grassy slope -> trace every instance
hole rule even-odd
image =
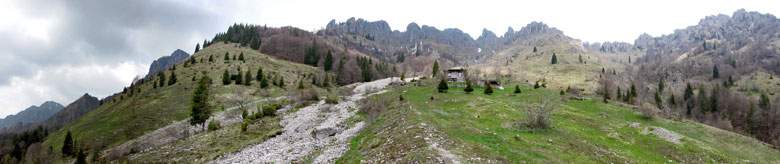
[[[377,120],[351,142],[351,148],[339,162],[346,163],[356,163],[362,160],[377,158],[387,161],[430,161],[432,156],[436,156],[436,150],[417,148],[430,146],[423,139],[415,136],[427,136],[418,125],[425,124],[434,126],[446,140],[440,146],[461,157],[461,161],[481,163],[488,162],[498,162],[519,163],[526,160],[535,163],[625,163],[664,163],[670,160],[676,163],[743,163],[743,159],[763,163],[780,163],[780,152],[754,139],[689,121],[677,121],[662,119],[647,121],[641,118],[637,112],[595,100],[575,101],[562,102],[556,92],[544,89],[536,90],[522,84],[523,93],[513,97],[510,89],[497,91],[492,95],[484,95],[479,87],[471,94],[465,94],[461,88],[451,88],[449,93],[433,93],[433,86],[419,87],[407,86],[395,91],[375,96],[393,99],[393,103],[383,112]],[[559,104],[552,121],[554,128],[542,131],[532,132],[512,128],[509,123],[523,121],[523,113],[518,106],[535,102],[550,95]],[[644,134],[640,130],[629,125],[633,123],[640,123],[642,127],[661,127],[683,135],[682,144],[675,144],[650,134]],[[399,90],[403,90],[406,101],[398,102]],[[432,95],[436,100],[429,100]]]
[[[223,85],[221,79],[224,69],[240,67],[244,73],[249,69],[254,79],[258,68],[262,66],[266,75],[273,72],[283,76],[287,87],[293,87],[300,77],[297,73],[318,73],[317,68],[275,59],[250,49],[238,47],[237,44],[228,44],[216,43],[193,55],[198,63],[189,67],[184,67],[184,61],[177,64],[175,70],[178,82],[171,86],[154,89],[152,83],[159,78],[152,78],[150,82],[141,85],[141,92],[129,98],[125,93],[115,98],[116,102],[108,102],[69,125],[50,135],[43,145],[55,147],[54,151],[59,151],[67,131],[72,130],[75,139],[86,142],[87,146],[98,143],[104,144],[108,147],[112,147],[174,122],[188,118],[191,97],[196,81],[191,80],[193,76],[200,78],[201,71],[205,71],[213,80],[211,88],[212,97],[209,102],[214,110],[220,110],[220,107],[229,107],[235,105],[227,99],[237,90],[255,90],[260,87],[258,81],[253,81],[251,86],[235,85]],[[284,94],[285,90],[271,85],[271,89],[263,90],[264,94],[253,94],[252,99],[260,99],[266,96],[278,96]],[[223,59],[226,52],[230,52],[231,60],[233,55],[239,56],[240,51],[244,53],[246,60],[245,64],[235,59],[225,63]],[[214,54],[214,63],[208,63],[208,56]],[[170,70],[165,71],[166,76],[170,76]],[[201,58],[206,63],[200,63]]]
[[[590,93],[592,88],[597,87],[597,80],[603,67],[609,72],[616,70],[617,74],[621,74],[627,65],[628,55],[633,59],[637,58],[642,54],[632,52],[624,53],[583,52],[582,48],[578,44],[558,40],[555,44],[540,45],[536,46],[538,52],[533,52],[534,46],[518,44],[508,47],[482,63],[473,67],[478,68],[488,77],[492,78],[497,70],[504,75],[511,75],[514,81],[522,81],[527,80],[532,84],[537,80],[545,79],[548,83],[548,88],[564,89],[569,86],[575,86],[580,87]],[[552,54],[555,53],[557,58],[558,64],[551,64]],[[583,63],[579,63],[579,56],[582,55]]]
[[[250,144],[257,144],[264,141],[281,129],[279,122],[281,117],[266,117],[257,121],[250,121],[247,132],[241,132],[241,123],[234,123],[215,131],[210,131],[206,133],[199,133],[192,137],[156,147],[132,157],[132,163],[203,163],[208,162],[226,153],[234,152]]]

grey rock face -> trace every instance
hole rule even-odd
[[[177,49],[169,56],[164,56],[152,62],[150,66],[149,71],[145,77],[143,78],[147,80],[151,77],[155,76],[158,72],[162,71],[171,67],[175,64],[185,59],[191,55],[179,49]]]

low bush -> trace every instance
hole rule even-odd
[[[525,121],[518,123],[521,129],[532,131],[542,130],[551,127],[552,115],[555,109],[556,105],[550,98],[546,98],[541,103],[537,103],[529,105],[520,110],[525,111]]]
[[[217,130],[221,128],[219,121],[218,121],[214,119],[213,119],[209,122],[208,126],[208,130],[210,131],[214,131]]]

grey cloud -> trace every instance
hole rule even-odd
[[[130,61],[148,62],[160,56],[168,54],[178,48],[188,49],[189,45],[194,45],[190,40],[193,33],[204,34],[216,30],[220,22],[218,15],[185,1],[181,2],[169,1],[115,1],[93,0],[57,1],[25,0],[18,3],[18,7],[23,11],[24,16],[32,18],[50,18],[54,21],[49,31],[50,45],[37,44],[10,32],[0,32],[0,38],[11,38],[0,40],[0,55],[4,54],[13,55],[12,63],[25,63],[0,66],[0,85],[6,85],[12,76],[27,77],[44,67],[53,67],[65,65],[80,65],[92,63],[118,63],[122,61]]]

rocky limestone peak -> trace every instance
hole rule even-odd
[[[507,31],[503,36],[503,38],[512,38],[515,33],[515,30],[510,26]]]
[[[492,31],[488,30],[485,28],[484,27],[482,33],[477,40],[486,39],[498,39],[498,38]]]
[[[185,59],[191,55],[184,51],[183,50],[177,49],[170,55],[161,57],[154,61],[152,63],[150,66],[149,71],[145,77],[144,79],[148,79],[147,80],[151,77],[155,76],[159,72],[167,69],[171,67],[175,64]]]

